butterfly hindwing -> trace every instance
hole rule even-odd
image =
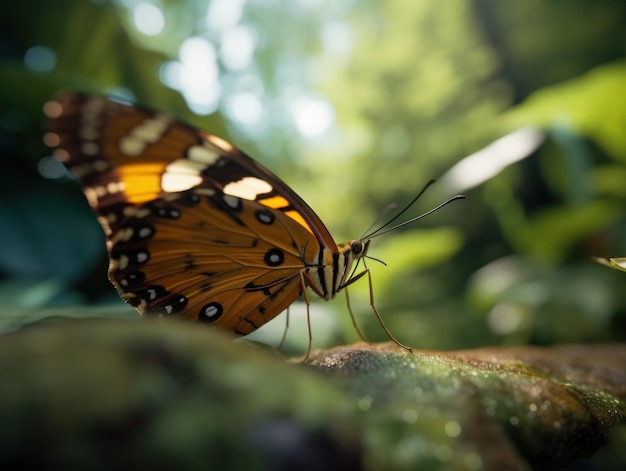
[[[205,189],[196,189],[155,200],[140,207],[134,215],[126,218],[125,229],[112,239],[110,277],[125,299],[141,311],[150,314],[177,315],[216,324],[239,333],[249,333],[281,312],[300,295],[301,281],[299,273],[302,268],[302,256],[313,258],[320,245],[310,240],[308,232],[280,211],[269,209],[260,204],[216,192],[212,194]]]

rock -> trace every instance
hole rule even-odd
[[[591,455],[604,443],[615,426],[626,423],[626,346],[591,346],[490,348],[452,352],[417,351],[410,354],[389,343],[372,346],[363,344],[337,348],[326,352],[316,352],[310,359],[310,365],[328,375],[334,383],[356,400],[368,417],[365,422],[379,425],[365,430],[379,446],[405,458],[380,464],[411,470],[411,463],[423,463],[424,469],[437,469],[429,461],[445,463],[452,469],[535,470],[553,470]]]
[[[590,455],[606,441],[612,429],[626,421],[626,349],[622,346],[596,346],[495,348],[453,352],[420,351],[410,354],[390,344],[356,344],[313,353],[307,362],[286,361],[274,352],[235,342],[225,333],[194,324],[169,320],[75,320],[29,327],[0,337],[0,469],[211,469],[330,470],[427,469],[504,470],[555,469]]]

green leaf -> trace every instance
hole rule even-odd
[[[70,192],[59,184],[10,171],[2,174],[0,179],[0,225],[3,229],[0,233],[0,267],[4,272],[17,277],[41,280],[55,277],[69,283],[79,280],[99,261],[104,251],[104,233],[92,215],[80,191]]]
[[[546,87],[534,93],[523,103],[506,114],[505,125],[515,128],[528,125],[534,125],[546,128],[560,127],[573,128],[578,132],[594,140],[615,158],[626,162],[626,141],[623,137],[626,126],[626,95],[623,90],[626,82],[626,61],[622,60],[600,66],[581,76],[556,85]]]

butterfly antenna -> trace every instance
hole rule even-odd
[[[397,214],[391,219],[377,229],[366,235],[361,239],[367,239],[372,237],[376,235],[380,235],[382,230],[386,228],[404,214],[424,193],[435,181],[435,179],[431,179],[431,180],[427,182],[419,193]],[[376,219],[376,221],[368,230],[379,220],[382,216]],[[387,231],[382,232],[386,233]]]
[[[365,239],[368,236],[364,235],[366,234],[373,229],[372,228],[376,226],[388,213],[397,209],[397,204],[395,203],[391,203],[387,205],[387,206],[376,218],[372,223],[364,232],[360,239],[361,240]]]
[[[367,255],[366,254],[365,258],[378,262],[385,266],[387,266],[387,265],[383,260]]]
[[[463,195],[457,195],[440,204],[436,207],[430,210],[423,214],[410,219],[404,222],[391,227],[381,232],[381,231],[386,225],[378,229],[367,237],[370,238],[382,235],[407,225],[412,223],[429,215],[433,213],[452,202],[456,200],[463,199],[467,198]],[[414,200],[411,204],[413,204]]]

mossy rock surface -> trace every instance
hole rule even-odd
[[[493,470],[555,469],[593,454],[619,425],[626,423],[626,348],[622,346],[581,346],[546,348],[497,348],[455,352],[420,351],[410,354],[389,344],[355,344],[328,351],[315,351],[306,363],[287,361],[274,353],[232,341],[225,333],[182,322],[166,321],[77,320],[24,328],[0,338],[0,469],[224,469],[315,470],[442,469]]]
[[[310,363],[330,375],[336,385],[349,394],[369,417],[363,419],[370,427],[367,434],[377,450],[386,449],[391,453],[392,461],[385,463],[404,469],[486,469],[494,470],[558,469],[571,462],[590,456],[605,442],[613,428],[626,422],[626,348],[622,346],[594,346],[493,348],[451,352],[426,351],[409,354],[388,343],[374,346],[354,345],[316,354]]]

